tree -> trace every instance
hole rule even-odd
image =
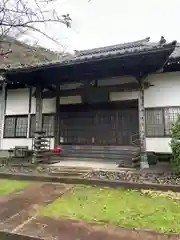
[[[171,140],[170,144],[172,151],[172,156],[171,160],[172,168],[175,173],[180,174],[180,116],[179,114],[177,121],[172,125],[171,134]]]
[[[45,37],[59,44],[59,41],[50,36],[47,32],[42,30],[42,25],[47,25],[51,23],[64,24],[67,28],[71,27],[71,17],[67,14],[59,15],[55,9],[51,9],[49,6],[50,3],[56,0],[49,0],[45,1],[41,0],[2,0],[0,4],[0,56],[4,56],[12,52],[10,48],[7,50],[2,49],[2,43],[7,41],[7,36],[16,39],[23,34],[35,32],[42,34]]]

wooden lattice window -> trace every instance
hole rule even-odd
[[[44,131],[46,136],[49,137],[53,137],[54,135],[54,127],[55,117],[56,116],[52,115],[48,114],[50,115],[43,115],[43,131]]]
[[[7,116],[5,117],[4,132],[4,137],[7,138],[26,138],[27,136],[28,120],[28,116]]]
[[[43,114],[42,125],[44,126],[42,126],[44,133],[45,131],[45,136],[49,137],[53,137],[54,135],[54,127],[55,115],[53,114]],[[32,137],[34,132],[35,132],[35,115],[31,115],[30,126],[30,137]]]
[[[164,122],[163,109],[159,109],[161,108],[157,109],[146,109],[146,133],[147,137],[160,137],[164,136],[165,133],[164,128]]]
[[[170,136],[171,132],[172,124],[177,120],[178,116],[180,113],[180,107],[172,107],[168,108],[165,108],[164,111],[165,127],[165,135]]]
[[[178,116],[180,113],[180,107],[167,107],[163,108],[158,108],[150,109],[146,109],[146,136],[149,137],[169,137],[171,134],[171,130],[172,124],[176,121]]]

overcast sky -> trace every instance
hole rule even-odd
[[[69,13],[73,21],[72,24],[72,29],[67,29],[63,26],[58,28],[55,26],[50,29],[47,29],[47,31],[59,38],[64,46],[66,47],[66,51],[79,50],[115,44],[142,39],[150,36],[152,41],[158,41],[162,35],[169,41],[176,40],[180,41],[180,30],[179,26],[180,20],[180,15],[179,11],[180,7],[180,0],[91,0],[89,3],[88,0],[58,0],[56,4],[52,5],[61,13]],[[46,47],[51,48],[58,48],[53,43],[48,41],[47,39],[41,38],[40,43]]]

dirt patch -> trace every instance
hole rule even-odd
[[[100,239],[107,240],[164,240],[176,240],[180,239],[180,235],[167,234],[162,234],[154,232],[147,231],[133,230],[116,227],[105,225],[106,226],[100,225],[90,224],[85,222],[72,220],[67,220],[63,219],[59,220],[53,219],[47,217],[43,217],[35,220],[25,226],[19,233],[30,236],[36,237],[40,237],[44,239],[69,240],[102,240]]]

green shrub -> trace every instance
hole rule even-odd
[[[180,174],[180,116],[179,114],[177,121],[172,125],[171,134],[171,140],[170,145],[172,150],[172,154],[171,163],[172,169],[175,173]]]
[[[168,162],[169,163],[172,157],[172,154],[170,153],[156,153],[157,159],[158,157],[158,162]]]

